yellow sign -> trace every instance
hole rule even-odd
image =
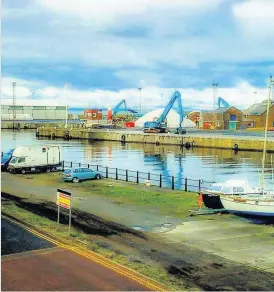
[[[62,190],[58,190],[57,193],[57,199],[56,204],[61,207],[68,209],[71,209],[71,194],[68,192],[66,192]]]

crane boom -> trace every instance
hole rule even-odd
[[[179,126],[177,130],[177,133],[181,133],[186,132],[182,129],[181,125],[183,121],[183,110],[182,105],[181,94],[179,91],[175,91],[171,98],[169,102],[160,116],[156,121],[151,121],[145,122],[144,127],[144,132],[149,133],[147,132],[160,133],[164,133],[168,131],[167,129],[167,125],[166,120],[168,114],[176,101],[177,99],[177,106],[176,111],[179,115],[180,119],[179,124]]]
[[[221,97],[219,97],[218,100],[218,106],[220,109],[221,105],[222,104],[224,105],[222,106],[226,108],[230,107],[229,103],[228,103]]]
[[[115,116],[118,112],[123,110],[124,111],[128,111],[133,113],[137,113],[137,111],[132,109],[128,108],[126,104],[126,100],[124,99],[120,101],[113,109],[113,116]],[[124,104],[124,109],[121,109],[121,108]]]

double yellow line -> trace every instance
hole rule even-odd
[[[61,248],[72,251],[101,265],[109,269],[134,281],[139,283],[150,290],[157,291],[166,291],[168,290],[155,281],[152,280],[147,277],[136,272],[122,265],[115,263],[104,257],[93,252],[80,247],[75,246],[71,246],[63,243],[44,234],[34,229],[29,227],[24,224],[2,214],[3,218],[22,228],[35,235]]]

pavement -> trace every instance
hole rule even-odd
[[[252,222],[239,217],[230,218],[218,221],[216,220],[206,220],[200,221],[184,222],[172,230],[160,235],[170,242],[181,244],[185,244],[190,246],[230,260],[266,271],[274,274],[274,231],[273,224],[268,225],[264,224],[255,224]]]
[[[215,131],[217,130],[201,130],[194,128],[187,128],[186,130],[186,134],[183,136],[200,137],[210,137],[208,138],[217,137],[223,137],[236,139],[251,140],[263,140],[264,138],[264,132],[262,131],[237,131],[221,130]],[[126,134],[139,134],[137,133],[143,134],[143,130],[140,128],[128,128],[126,129],[108,129],[108,131],[112,131],[116,132],[118,131],[122,131]],[[274,139],[274,131],[268,131],[267,136],[268,141],[273,141]],[[175,133],[176,129],[170,129],[171,133]],[[168,134],[160,134],[163,135],[170,135]],[[96,130],[98,131],[102,131],[103,130]]]
[[[1,285],[2,291],[137,291],[146,291],[150,289],[129,277],[119,274],[113,269],[109,268],[86,257],[80,255],[73,251],[55,245],[30,233],[30,232],[2,218],[1,222],[2,226],[2,281]],[[8,248],[9,244],[13,247]]]

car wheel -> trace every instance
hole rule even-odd
[[[49,168],[47,168],[46,172],[47,170],[47,173],[51,172],[51,169]]]
[[[101,177],[98,173],[95,177],[97,180],[101,179]]]
[[[79,181],[80,180],[76,177],[74,177],[72,181],[74,182],[72,183],[78,183]]]
[[[24,170],[23,168],[21,171],[22,174],[25,174],[26,172],[25,168]]]

